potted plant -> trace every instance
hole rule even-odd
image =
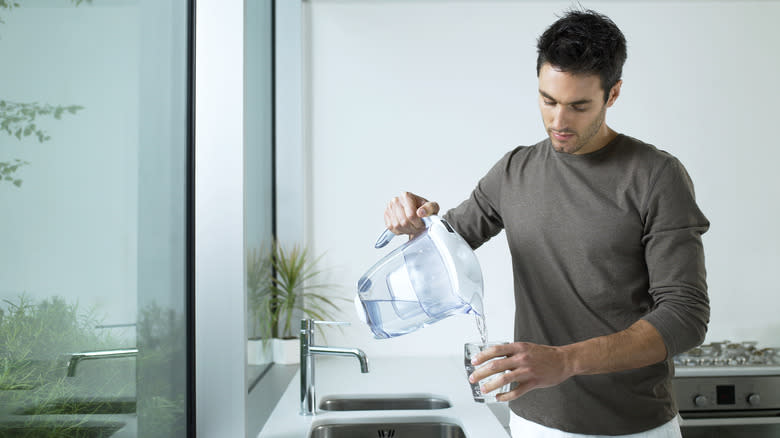
[[[309,318],[319,320],[330,320],[339,308],[334,302],[341,299],[326,293],[334,286],[322,282],[323,271],[316,268],[322,256],[313,258],[307,248],[298,244],[288,248],[275,241],[267,253],[262,253],[257,250],[250,251],[247,259],[247,280],[249,304],[254,312],[257,327],[261,340],[259,344],[266,356],[271,352],[275,363],[287,364],[299,362],[299,322],[301,318]]]

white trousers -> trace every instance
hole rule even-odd
[[[615,436],[599,435],[590,435],[571,433],[548,427],[532,422],[521,417],[510,411],[510,428],[512,438],[615,438]],[[620,438],[681,438],[681,434],[678,417],[675,417],[670,421],[656,428],[644,432],[617,436]]]

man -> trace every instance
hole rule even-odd
[[[499,371],[509,372],[483,386],[486,392],[512,381],[512,390],[498,397],[509,402],[512,413],[510,425],[514,437],[578,437],[596,435],[643,437],[680,437],[671,390],[672,356],[702,343],[706,331],[709,310],[701,236],[710,225],[695,202],[692,184],[682,164],[670,154],[626,135],[616,133],[605,122],[606,111],[620,95],[622,66],[627,55],[624,35],[610,19],[593,11],[570,11],[552,25],[538,40],[537,69],[541,115],[549,137],[534,145],[518,147],[506,154],[479,182],[469,198],[444,216],[474,249],[504,229],[513,263],[515,303],[515,343],[489,349],[477,359],[476,365],[496,356],[506,356],[474,372],[470,379],[473,383]],[[385,223],[392,232],[415,235],[425,228],[419,218],[439,212],[439,205],[409,192],[390,201],[385,212]]]

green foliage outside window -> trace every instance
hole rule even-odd
[[[11,101],[0,98],[0,131],[21,141],[25,137],[35,136],[40,143],[47,141],[51,138],[39,125],[40,119],[51,117],[59,121],[66,114],[75,114],[84,107],[77,105],[62,105],[40,104],[36,102],[28,103]],[[6,158],[0,153],[0,185],[9,183],[21,188],[22,180],[19,175],[20,168],[32,164],[28,161],[17,158]],[[4,10],[9,11],[20,7],[19,1],[7,0],[0,0],[0,11]],[[91,0],[70,0],[76,6],[84,2],[91,3]],[[0,16],[0,24],[5,23],[3,16]]]

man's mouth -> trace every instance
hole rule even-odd
[[[562,132],[551,130],[550,132],[556,140],[563,141],[567,140],[573,137],[576,134],[569,132]]]

